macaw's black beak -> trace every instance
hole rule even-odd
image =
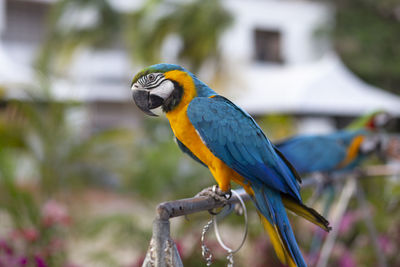
[[[136,105],[146,114],[152,116],[158,116],[151,111],[151,110],[160,106],[164,103],[164,99],[154,94],[150,94],[150,92],[149,91],[137,89],[138,90],[133,90],[133,98]]]

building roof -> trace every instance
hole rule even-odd
[[[400,97],[372,86],[364,82],[347,69],[335,54],[329,54],[320,60],[306,64],[287,66],[267,66],[257,65],[244,70],[242,80],[247,81],[246,88],[234,97],[236,103],[252,114],[279,113],[312,114],[353,115],[359,115],[374,110],[383,109],[399,117],[400,113]]]
[[[331,8],[325,4],[307,1],[259,1],[225,0],[225,5],[235,17],[235,23],[222,38],[221,44],[225,68],[229,72],[225,91],[241,106],[252,114],[277,113],[348,115],[359,115],[372,110],[384,109],[400,117],[400,97],[394,95],[367,84],[350,72],[333,52],[329,52],[330,45],[317,46],[320,42],[313,38],[313,33],[322,25],[330,25]],[[127,102],[131,100],[129,87],[130,77],[135,70],[124,50],[98,51],[80,51],[69,73],[68,79],[55,78],[52,89],[55,97],[61,100]],[[0,84],[14,89],[36,84],[29,58],[33,58],[34,49],[27,49],[27,44],[20,45],[2,40],[0,44]],[[274,30],[281,34],[283,64],[260,63],[254,60],[254,33],[255,29]],[[9,97],[21,97],[21,90],[8,90]],[[126,1],[112,0],[113,5],[124,6]],[[321,58],[324,53],[328,54]]]

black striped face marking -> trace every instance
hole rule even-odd
[[[137,82],[144,88],[142,89],[150,90],[159,86],[162,82],[166,80],[163,73],[150,73],[139,78]]]

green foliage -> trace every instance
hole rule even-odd
[[[38,69],[45,73],[55,72],[54,68],[59,69],[69,62],[74,52],[80,47],[88,46],[99,47],[109,45],[115,38],[119,31],[121,22],[119,18],[120,14],[113,9],[107,0],[61,0],[54,4],[49,16],[48,22],[49,28],[47,38],[42,47],[37,62]],[[84,15],[92,17],[93,23],[86,25],[80,25],[79,22]]]
[[[16,167],[15,154],[3,148],[3,149],[0,153],[0,202],[0,207],[7,211],[13,224],[20,228],[29,227],[39,224],[39,212],[32,195],[26,190],[22,190],[18,188],[14,179]]]
[[[355,0],[351,1],[339,0],[332,1],[336,7],[336,24],[334,30],[334,37],[336,49],[347,66],[362,78],[368,82],[399,94],[400,92],[400,51],[399,47],[400,39],[400,18],[398,14],[398,0],[373,1],[369,0]]]
[[[51,266],[60,266],[66,263],[66,252],[62,241],[65,237],[65,227],[57,222],[48,224],[40,203],[44,200],[40,198],[31,191],[18,185],[15,172],[18,163],[13,152],[3,148],[0,152],[0,213],[5,214],[2,218],[8,218],[12,227],[6,235],[0,236],[0,240],[2,244],[2,249],[7,249],[7,256],[2,258],[1,263],[10,266],[18,259],[19,263],[22,260],[26,262],[27,266],[35,266],[40,261],[44,261]]]
[[[158,63],[160,59],[160,54],[163,43],[168,36],[174,35],[178,36],[181,42],[181,47],[179,51],[178,59],[189,64],[189,68],[195,72],[198,70],[202,63],[208,60],[214,60],[218,55],[218,40],[222,33],[232,23],[232,17],[224,10],[219,1],[209,0],[183,2],[169,1],[158,1],[148,0],[142,8],[130,16],[130,27],[136,30],[128,32],[130,47],[133,52],[133,60],[138,60],[146,64],[151,64]]]
[[[79,228],[79,232],[84,233],[86,237],[90,239],[98,237],[103,234],[107,230],[111,230],[112,240],[115,244],[119,244],[124,243],[130,245],[130,246],[137,245],[137,243],[145,243],[150,239],[151,235],[150,229],[142,229],[137,223],[139,216],[123,214],[114,214],[110,215],[100,216],[95,216],[94,218],[83,220]],[[136,242],[132,242],[133,239]]]
[[[0,147],[2,148],[9,147],[18,148],[22,148],[24,145],[22,126],[19,122],[10,123],[12,119],[14,119],[18,120],[18,118],[11,118],[14,116],[11,114],[5,114],[7,113],[11,113],[16,110],[8,109],[4,113],[0,113]]]
[[[287,137],[292,135],[296,132],[295,125],[295,120],[290,116],[286,115],[270,114],[271,115],[266,115],[257,119],[257,121],[261,127],[268,137],[270,139],[273,141],[279,140],[283,138],[287,138]]]
[[[208,170],[199,164],[194,162],[181,152],[173,140],[173,136],[167,121],[162,119],[149,119],[144,122],[141,132],[136,140],[133,162],[127,165],[126,171],[128,174],[126,184],[129,191],[137,193],[142,197],[150,199],[158,202],[167,200],[169,198],[190,197],[200,189],[213,183]]]
[[[104,250],[102,251],[97,251],[90,254],[88,258],[95,266],[108,267],[118,267],[120,266],[119,262],[116,258],[116,257]]]
[[[43,193],[50,195],[59,191],[89,183],[109,185],[113,182],[111,169],[119,167],[117,159],[124,158],[115,145],[119,142],[127,143],[131,136],[130,131],[114,129],[100,132],[90,135],[85,134],[82,127],[75,122],[68,119],[68,115],[75,111],[79,112],[81,107],[75,104],[71,105],[51,101],[47,100],[46,102],[18,103],[15,106],[19,111],[24,120],[23,137],[23,141],[25,145],[25,152],[37,169],[39,177],[35,177],[40,181]]]
[[[111,129],[89,134],[73,113],[85,111],[82,106],[74,103],[58,103],[49,98],[45,101],[19,102],[8,103],[6,109],[0,112],[0,119],[2,143],[0,162],[0,212],[3,211],[10,217],[12,228],[32,231],[40,237],[34,244],[27,242],[27,248],[34,246],[35,253],[47,249],[47,245],[54,239],[63,238],[65,232],[42,227],[42,207],[48,198],[55,198],[86,194],[88,190],[97,188],[137,198],[132,204],[132,211],[128,213],[123,211],[103,215],[74,213],[75,222],[68,234],[75,239],[90,241],[110,236],[109,248],[130,248],[137,251],[144,250],[151,234],[151,228],[134,222],[136,217],[141,218],[142,214],[135,215],[135,211],[146,208],[153,211],[155,203],[172,199],[192,196],[202,188],[214,183],[207,169],[183,155],[172,139],[172,134],[166,121],[146,120],[143,129],[133,132],[129,130]],[[108,259],[108,263],[119,261],[102,247],[91,251],[92,257],[88,254],[87,261],[94,262],[93,257],[98,259],[99,255]],[[67,253],[63,250],[53,256],[61,259],[45,258],[46,262],[64,261]],[[70,205],[84,200],[80,198],[67,200]],[[150,212],[148,220],[154,215]],[[145,205],[150,201],[152,205]],[[17,183],[18,178],[22,184]],[[78,204],[79,208],[85,208]]]
[[[231,16],[224,10],[219,1],[215,0],[198,0],[187,2],[183,1],[155,0],[146,0],[139,10],[127,14],[116,12],[107,0],[62,0],[55,3],[49,18],[49,29],[47,39],[42,48],[37,61],[37,67],[44,73],[61,73],[79,47],[101,47],[125,43],[128,48],[128,53],[132,55],[133,62],[143,64],[150,64],[159,63],[161,49],[166,39],[172,35],[178,36],[182,44],[179,50],[179,59],[185,61],[192,70],[196,71],[206,60],[214,60],[218,55],[218,40],[222,33],[232,22]],[[84,12],[94,14],[95,20],[92,24],[82,26],[77,22]]]

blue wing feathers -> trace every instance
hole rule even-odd
[[[299,173],[306,173],[318,171],[325,171],[327,172],[335,170],[338,165],[346,158],[348,147],[354,138],[360,135],[365,135],[366,133],[364,129],[359,131],[341,131],[327,135],[321,135],[299,136],[289,139],[277,145],[278,148],[294,166]]]
[[[245,112],[224,97],[220,96],[216,96],[212,98],[198,97],[192,100],[188,107],[187,112],[189,119],[204,141],[213,154],[219,158],[229,166],[250,181],[260,182],[280,192],[286,193],[300,201],[299,188],[296,179],[296,175],[287,167],[285,162],[276,154],[272,145],[254,120]]]

